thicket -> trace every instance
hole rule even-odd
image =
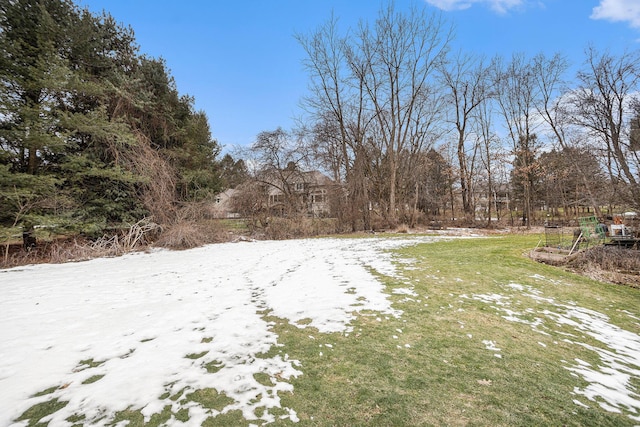
[[[305,52],[311,91],[303,101],[305,125],[291,133],[280,130],[262,132],[238,162],[228,155],[218,161],[219,145],[211,136],[207,115],[194,109],[194,98],[180,93],[164,61],[140,54],[132,29],[119,24],[106,12],[96,15],[68,0],[13,0],[0,2],[0,242],[5,242],[4,261],[19,230],[24,230],[26,245],[35,226],[52,235],[88,238],[91,245],[135,240],[142,220],[147,237],[172,247],[189,247],[225,233],[205,219],[207,198],[225,188],[239,189],[230,213],[246,217],[248,230],[274,238],[345,231],[392,229],[400,225],[528,225],[586,213],[601,215],[640,208],[640,67],[640,50],[618,54],[586,48],[584,63],[574,77],[568,76],[569,64],[562,55],[487,59],[451,49],[452,31],[448,23],[418,7],[401,14],[391,5],[381,9],[377,21],[341,32],[334,17],[309,35],[296,35]],[[302,193],[297,188],[300,175],[320,169],[333,181]],[[325,206],[320,215],[309,206],[320,199]],[[330,221],[306,221],[310,215],[334,218]]]
[[[140,54],[132,29],[118,24],[107,12],[97,15],[79,7],[70,0],[13,0],[0,2],[0,225],[12,235],[21,227],[28,234],[37,226],[57,235],[85,236],[94,240],[106,235],[135,236],[135,225],[145,218],[158,226],[154,230],[169,231],[184,217],[184,206],[205,199],[224,185],[220,172],[221,165],[216,159],[221,147],[212,139],[207,116],[194,108],[194,98],[178,93],[176,84],[164,61]],[[1,238],[7,243],[13,236],[7,235]]]
[[[640,208],[640,50],[632,49],[617,53],[588,46],[574,76],[569,62],[562,53],[529,56],[516,52],[506,59],[500,56],[491,58],[453,49],[453,27],[438,14],[429,13],[427,7],[414,7],[398,12],[390,2],[372,22],[361,21],[356,28],[341,28],[335,15],[314,31],[297,37],[306,54],[304,64],[310,78],[310,93],[303,101],[307,118],[304,141],[309,152],[350,194],[342,212],[354,225],[371,223],[373,210],[391,227],[403,222],[413,224],[418,214],[468,225],[491,226],[493,221],[528,226],[540,224],[550,216],[565,219],[585,209],[599,216]]]
[[[567,263],[567,267],[581,274],[586,275],[597,280],[620,284],[640,288],[640,258],[636,250],[632,250],[621,248],[614,246],[607,246],[599,245],[582,252],[578,256]]]

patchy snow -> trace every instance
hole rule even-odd
[[[501,349],[497,347],[496,342],[491,340],[483,340],[482,342],[485,346],[486,349],[494,352],[494,356],[498,358],[502,358],[502,356],[498,353],[502,350]]]
[[[633,378],[640,378],[640,336],[636,333],[624,330],[610,323],[608,316],[592,310],[566,305],[558,305],[562,309],[557,312],[544,311],[547,316],[556,321],[558,325],[569,325],[598,341],[601,345],[591,345],[583,342],[564,340],[582,346],[598,354],[600,361],[599,367],[592,367],[587,363],[576,359],[577,365],[565,367],[570,371],[579,374],[589,383],[583,390],[577,387],[573,391],[578,395],[585,396],[588,400],[598,403],[603,409],[613,412],[620,412],[624,409],[632,413],[630,417],[636,421],[640,421],[640,396],[629,381]]]
[[[631,380],[640,378],[640,337],[637,333],[625,330],[611,323],[607,315],[593,310],[580,307],[574,302],[561,303],[551,298],[544,297],[541,291],[529,285],[510,283],[503,288],[520,294],[510,296],[497,294],[484,295],[479,293],[471,298],[492,305],[497,312],[506,313],[502,317],[509,321],[530,325],[536,332],[549,336],[551,331],[555,334],[567,336],[563,341],[570,344],[580,346],[594,352],[600,361],[596,367],[583,360],[575,358],[573,363],[561,361],[569,372],[589,383],[584,388],[574,387],[574,395],[581,396],[611,412],[622,413],[623,409],[631,419],[640,422],[640,393]],[[537,304],[546,304],[547,308],[538,310],[527,309],[523,311],[516,311],[511,308],[515,296],[528,297]],[[586,403],[574,399],[577,406],[589,407]],[[493,341],[483,341],[489,350],[493,345]],[[546,280],[542,275],[530,276],[536,280]],[[583,342],[587,337],[591,338],[590,343]],[[566,332],[567,327],[576,333]],[[625,312],[628,316],[634,317],[631,313]]]
[[[104,425],[111,423],[116,412],[128,409],[141,409],[147,420],[168,405],[174,413],[185,407],[189,413],[188,425],[200,425],[207,417],[239,409],[247,420],[276,421],[270,410],[281,406],[279,393],[293,391],[289,380],[302,374],[304,367],[284,354],[265,356],[279,342],[264,314],[285,319],[300,328],[313,327],[320,333],[348,331],[356,311],[371,310],[388,317],[402,314],[391,307],[390,299],[374,272],[395,276],[394,258],[386,250],[438,239],[431,237],[410,236],[396,239],[322,239],[213,245],[182,252],[159,251],[70,264],[29,266],[0,272],[0,415],[0,426],[9,425],[33,405],[55,399],[69,403],[46,419],[54,426],[71,425],[65,420],[73,414],[83,414],[85,424]],[[191,392],[212,387],[231,402],[218,409],[208,409],[186,398]],[[294,408],[281,408],[278,412],[293,421],[298,421]],[[256,379],[255,374],[268,374],[270,385]],[[184,424],[172,418],[171,425]]]

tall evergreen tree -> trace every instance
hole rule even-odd
[[[221,188],[216,168],[217,144],[211,137],[208,122],[204,113],[193,111],[193,98],[180,95],[164,61],[140,56],[132,30],[120,25],[108,14],[95,15],[79,8],[70,0],[15,0],[0,3],[0,142],[0,219],[4,225],[50,223],[73,228],[81,232],[99,236],[106,228],[133,222],[148,214],[163,213],[180,199],[193,201]],[[160,209],[157,202],[161,193],[166,204]]]

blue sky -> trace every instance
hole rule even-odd
[[[213,137],[228,151],[234,147],[251,144],[259,132],[273,130],[280,126],[287,130],[293,128],[296,117],[300,115],[300,99],[305,95],[308,82],[302,63],[304,52],[294,38],[295,33],[308,34],[328,20],[332,11],[338,17],[341,29],[355,28],[361,19],[372,23],[385,0],[188,0],[180,2],[173,0],[78,0],[79,4],[96,13],[106,9],[119,23],[132,26],[142,53],[165,59],[180,93],[195,96],[197,110],[202,110],[208,115]],[[533,56],[539,52],[550,53],[563,52],[577,68],[583,60],[585,47],[590,43],[600,48],[615,51],[640,48],[640,0],[395,0],[396,10],[408,10],[411,4],[423,5],[440,14],[457,29],[454,47],[488,56],[499,54],[507,58],[518,51]]]

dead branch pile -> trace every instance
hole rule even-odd
[[[620,248],[613,246],[604,246],[600,245],[582,252],[567,263],[567,267],[576,272],[585,275],[594,279],[611,283],[622,284],[635,287],[640,287],[640,251],[631,249]]]
[[[93,258],[119,256],[134,251],[143,249],[154,241],[161,230],[160,226],[148,218],[144,218],[136,223],[131,225],[125,232],[93,240],[89,240],[80,238],[55,240],[50,242],[44,242],[32,250],[27,251],[21,250],[16,250],[9,256],[5,256],[0,265],[1,268],[7,268],[19,265],[42,263],[59,263],[86,260]]]
[[[131,225],[127,231],[121,235],[117,234],[110,236],[105,236],[90,243],[90,250],[99,256],[116,256],[137,250],[148,245],[153,242],[162,229],[159,225],[154,222],[149,218],[144,218],[132,225]]]

